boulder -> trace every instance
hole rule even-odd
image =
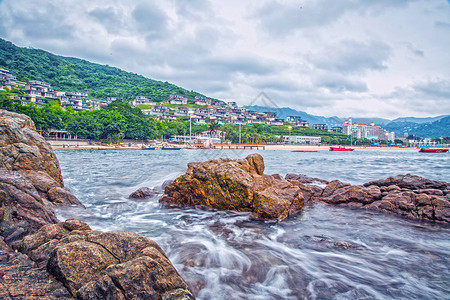
[[[265,220],[281,220],[301,210],[304,202],[304,198],[298,183],[293,184],[279,177],[264,174],[264,160],[260,154],[252,154],[243,159],[216,159],[198,163],[189,163],[187,172],[165,188],[165,194],[159,201],[164,204],[178,206],[197,206],[225,210],[232,210],[253,212],[254,218]]]
[[[129,198],[138,199],[144,199],[152,197],[158,194],[158,193],[155,189],[147,187],[143,187],[141,188],[129,195]]]
[[[91,230],[87,224],[75,219],[59,223],[53,210],[55,206],[82,205],[77,198],[64,188],[58,161],[51,148],[40,135],[36,133],[31,119],[25,116],[0,110],[0,299],[191,299],[195,298],[161,248],[153,241],[137,234],[126,232],[111,232],[105,233]]]
[[[25,170],[42,171],[46,173],[63,187],[63,181],[58,161],[50,146],[41,135],[36,132],[33,121],[27,116],[0,109],[0,168],[4,168],[11,171]]]
[[[361,186],[353,186],[336,181],[330,182],[323,191],[321,196],[315,199],[330,204],[345,206],[358,207],[390,213],[412,219],[416,219],[450,223],[450,193],[449,195],[450,184],[445,182],[431,180],[417,176],[407,174],[388,178],[384,180],[371,181]]]
[[[28,236],[13,246],[18,252],[7,251],[20,256],[33,272],[41,270],[48,270],[40,273],[48,277],[50,282],[55,285],[54,289],[59,288],[62,298],[99,299],[195,299],[187,285],[172,265],[162,249],[153,241],[140,235],[124,231],[110,232],[105,233],[91,230],[87,224],[71,218],[65,222],[44,226],[35,233]],[[26,291],[20,291],[25,287],[15,286],[17,293],[26,295],[34,287],[35,283],[31,282]],[[10,275],[7,269],[6,279]],[[53,290],[48,293],[53,297]],[[3,282],[0,277],[0,287]]]

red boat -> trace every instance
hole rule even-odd
[[[330,151],[354,151],[354,149],[352,148],[348,148],[340,146],[336,146],[338,147],[330,147]]]
[[[422,148],[418,151],[420,152],[427,153],[444,153],[449,151],[449,149],[439,148]]]
[[[319,151],[316,150],[294,150],[290,152],[303,152],[314,153]]]

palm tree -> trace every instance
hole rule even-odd
[[[221,125],[217,122],[212,122],[214,123],[210,123],[208,129],[209,135],[211,135],[211,136],[217,132],[220,126]]]

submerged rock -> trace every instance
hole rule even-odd
[[[303,207],[304,199],[302,192],[298,184],[293,184],[277,176],[263,174],[265,166],[262,156],[258,154],[252,154],[243,159],[216,159],[198,163],[189,163],[187,172],[165,188],[165,195],[160,199],[161,203],[178,206],[198,206],[224,210],[232,210],[253,212],[254,218],[265,220],[281,220],[300,211]]]
[[[129,198],[138,199],[144,199],[152,197],[158,194],[158,193],[155,189],[147,187],[144,187],[140,188],[131,194],[130,193]]]

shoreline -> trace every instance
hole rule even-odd
[[[132,143],[131,146],[125,145],[82,145],[51,145],[52,149],[65,149],[69,150],[74,149],[101,150],[141,150],[143,145],[141,142],[136,144]],[[328,151],[331,146],[305,145],[259,145],[265,147],[265,150],[287,150],[291,151],[295,150],[316,151]],[[421,149],[418,147],[407,147],[403,148],[399,147],[384,147],[362,146],[351,146],[356,151],[417,151]],[[186,150],[200,150],[196,149],[189,148],[185,145],[177,145],[177,147],[180,147]]]

